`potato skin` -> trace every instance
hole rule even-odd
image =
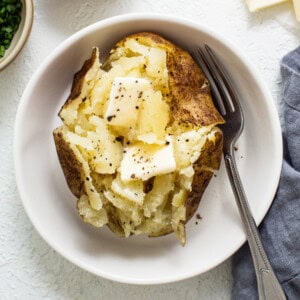
[[[92,54],[90,58],[86,60],[80,70],[74,74],[71,90],[69,97],[67,99],[61,109],[59,113],[66,107],[74,100],[80,96],[82,89],[85,76],[92,67],[96,60],[98,59],[97,54],[97,49],[93,48]]]
[[[70,189],[74,196],[78,198],[84,194],[86,194],[85,180],[86,176],[85,171],[82,164],[76,155],[70,144],[64,136],[64,129],[62,125],[53,131],[53,135],[57,153],[65,178]],[[66,108],[75,100],[81,96],[83,84],[86,76],[88,72],[93,66],[99,58],[98,57],[98,49],[94,47],[90,58],[86,60],[80,70],[74,74],[73,79],[71,90],[69,95],[67,99],[61,108],[58,115],[64,123],[64,121],[61,112]]]
[[[193,165],[195,173],[193,179],[192,186],[192,190],[189,194],[186,203],[186,214],[187,218],[186,223],[192,217],[198,208],[202,196],[213,175],[212,169],[219,169],[222,155],[223,145],[223,135],[221,130],[216,133],[216,138],[215,142],[207,141],[204,147],[202,154],[198,160]]]
[[[140,32],[126,37],[116,44],[111,51],[112,56],[116,48],[123,47],[127,39],[136,39],[148,46],[153,46],[166,50],[167,54],[167,66],[169,73],[169,84],[171,100],[171,121],[175,121],[181,123],[191,124],[197,127],[204,126],[214,126],[225,122],[214,106],[211,96],[209,83],[202,72],[189,53],[178,47],[162,37],[156,34],[148,32]],[[223,135],[221,129],[216,133],[215,142],[207,140],[202,150],[200,158],[194,164],[195,174],[193,178],[192,186],[192,190],[189,194],[186,201],[186,219],[185,223],[194,215],[199,205],[202,196],[213,174],[213,169],[218,169],[221,161],[223,144]],[[82,163],[76,157],[76,155],[65,138],[62,130],[58,127],[53,134],[59,160],[69,187],[72,193],[78,198],[87,193],[84,181],[86,176]],[[96,50],[93,49],[92,56],[84,63],[82,67],[74,76],[70,95],[64,104],[60,112],[72,102],[80,96],[85,76],[98,58]],[[125,236],[122,227],[113,209],[107,211],[109,220],[108,227],[119,236]],[[161,236],[173,232],[172,227],[166,227],[166,230],[152,236]]]
[[[68,185],[72,193],[78,198],[86,192],[83,178],[85,178],[84,173],[84,169],[82,164],[77,158],[69,143],[67,142],[61,127],[54,130],[53,135],[60,164],[62,168],[65,177]]]

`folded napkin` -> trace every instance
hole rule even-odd
[[[285,56],[281,62],[281,72],[283,83],[284,112],[285,128],[283,136],[284,142],[284,159],[281,176],[278,189],[274,200],[271,207],[259,228],[262,241],[271,264],[286,294],[287,298],[293,300],[300,299],[300,47]],[[235,255],[233,258],[232,268],[234,280],[234,284],[232,292],[232,300],[239,300],[258,299],[255,274],[248,244],[246,243]]]

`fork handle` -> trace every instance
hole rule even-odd
[[[254,220],[247,200],[245,194],[235,162],[233,150],[231,154],[224,154],[225,164],[230,181],[235,197],[242,221],[245,227],[247,239],[249,244],[250,250],[254,264],[257,282],[259,299],[262,300],[284,300],[286,297],[276,277],[265,252],[259,236],[259,233],[256,224]]]

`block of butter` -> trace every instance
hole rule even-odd
[[[293,0],[294,8],[297,20],[300,21],[300,0]]]
[[[246,0],[246,2],[248,6],[250,12],[254,12],[280,3],[286,2],[289,0]],[[299,6],[299,2],[300,0],[293,0],[294,2],[298,2],[298,6]]]

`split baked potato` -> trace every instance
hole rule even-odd
[[[124,38],[113,47],[106,61],[102,65],[99,59],[99,50],[95,47],[90,58],[85,61],[81,69],[75,74],[70,94],[59,113],[63,125],[55,129],[53,133],[58,156],[68,185],[71,191],[78,199],[77,203],[78,211],[84,221],[98,227],[106,225],[119,236],[127,237],[131,235],[146,234],[151,237],[163,235],[174,232],[182,245],[186,243],[185,225],[195,212],[202,196],[215,170],[219,168],[223,146],[222,131],[216,126],[224,121],[213,104],[207,79],[189,54],[185,51],[159,35],[148,32],[140,32]]]

